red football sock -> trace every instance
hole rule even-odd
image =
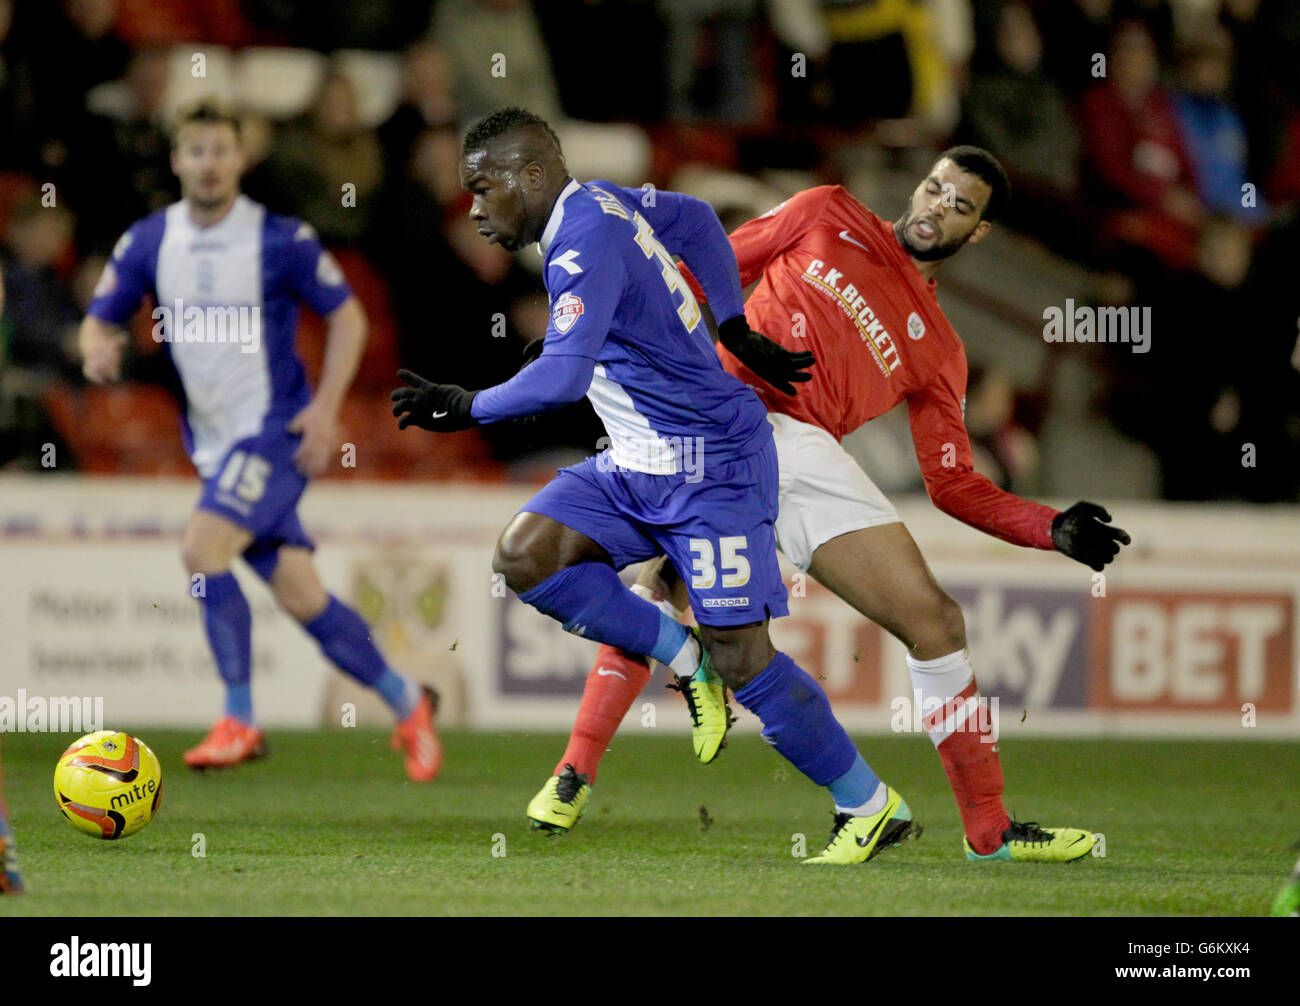
[[[1004,782],[997,746],[985,739],[987,733],[968,730],[959,730],[950,735],[937,749],[954,794],[967,838],[976,853],[986,855],[995,851],[1003,844],[1002,834],[1011,824],[1001,798]]]
[[[578,774],[587,774],[589,783],[594,784],[599,763],[626,713],[649,680],[651,672],[647,662],[610,645],[601,645],[585,685],[576,721],[563,757],[557,765],[554,774],[559,775],[566,764],[573,764]]]
[[[992,722],[978,704],[982,701],[970,666],[968,652],[963,650],[942,657],[924,661],[908,656],[909,668],[916,693],[927,711],[921,722],[939,754],[954,794],[966,836],[975,852],[985,856],[1002,846],[1002,832],[1011,825],[1001,799],[1004,783],[997,746],[991,732]]]

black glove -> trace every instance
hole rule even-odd
[[[390,397],[394,402],[393,415],[399,417],[399,430],[413,424],[434,432],[452,432],[466,429],[478,424],[471,414],[471,407],[476,393],[468,391],[456,385],[435,384],[412,372],[402,369],[396,375],[409,386],[393,390]]]
[[[1124,530],[1110,525],[1111,515],[1099,505],[1087,502],[1079,502],[1057,515],[1051,524],[1051,536],[1055,549],[1099,572],[1119,553],[1120,544],[1127,545],[1132,539]]]
[[[719,341],[757,376],[792,397],[797,392],[792,382],[808,382],[812,376],[805,371],[816,363],[812,352],[795,352],[787,349],[762,334],[751,331],[743,314],[721,323],[718,327]]]

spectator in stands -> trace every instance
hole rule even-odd
[[[1141,21],[1121,21],[1111,39],[1106,80],[1088,92],[1081,105],[1086,181],[1090,196],[1109,211],[1102,223],[1103,237],[1126,251],[1129,268],[1144,272],[1160,267],[1181,268],[1192,266],[1199,228],[1205,217],[1192,164],[1183,145],[1168,93],[1157,83],[1158,65],[1152,36]]]
[[[389,281],[393,314],[398,328],[399,356],[405,367],[471,388],[489,387],[511,377],[520,365],[524,343],[544,334],[549,314],[540,279],[522,269],[511,254],[482,240],[468,214],[469,200],[460,187],[459,164],[460,137],[452,126],[422,131],[415,140],[406,170],[386,183],[365,249]],[[491,424],[480,431],[499,459],[511,459],[539,446],[574,443],[593,451],[600,426],[586,402],[529,422],[526,429],[515,423]]]
[[[1174,39],[1174,20],[1168,0],[1048,0],[1037,5],[1036,13],[1045,41],[1044,68],[1067,98],[1076,99],[1096,84],[1102,74],[1109,75],[1097,58],[1107,53],[1114,26],[1125,20],[1139,21],[1146,27],[1159,61],[1168,60],[1172,54]]]
[[[362,124],[358,115],[356,94],[351,79],[333,68],[325,73],[312,106],[305,117],[289,127],[273,146],[267,169],[286,204],[286,212],[312,222],[326,246],[347,246],[356,243],[367,230],[383,172],[382,152],[375,132]]]
[[[509,376],[517,368],[522,348],[495,316],[508,301],[510,285],[519,282],[513,257],[498,246],[486,243],[477,235],[459,181],[459,136],[451,127],[423,131],[416,137],[405,171],[386,184],[366,248],[390,284],[393,313],[398,327],[399,355],[404,365],[419,372],[437,372],[447,381],[474,388],[489,386]],[[445,334],[438,340],[429,339],[430,327]]]
[[[129,47],[116,34],[117,0],[67,0],[61,3],[25,4],[16,9],[10,0],[0,1],[0,136],[4,136],[0,163],[60,183],[65,181],[61,173],[68,159],[69,140],[81,134],[86,117],[85,96],[93,86],[123,77],[130,55]]]
[[[0,145],[0,168],[20,171],[32,169],[35,160],[36,130],[35,89],[30,65],[22,58],[21,45],[15,41],[13,32],[14,8],[13,0],[0,0],[0,134],[5,139]]]
[[[673,118],[686,120],[699,118],[745,124],[755,112],[752,81],[755,76],[751,43],[751,24],[757,12],[757,0],[658,0],[658,10],[667,30],[666,60],[669,92],[668,111]]]
[[[75,220],[70,212],[60,205],[43,206],[40,193],[31,192],[19,198],[12,210],[4,245],[4,299],[8,309],[3,321],[6,346],[3,355],[11,365],[24,369],[40,384],[56,378],[78,379],[80,369],[76,340],[80,311],[74,292],[61,278],[57,269],[69,260]]]
[[[831,93],[831,116],[834,122],[853,128],[873,119],[898,119],[910,116],[929,120],[942,115],[952,94],[952,73],[943,56],[930,3],[925,0],[892,0],[886,4],[873,0],[848,0],[823,6],[830,43],[826,71]]]
[[[1186,45],[1180,59],[1178,76],[1179,90],[1173,95],[1173,107],[1183,143],[1193,166],[1200,200],[1210,212],[1228,215],[1252,224],[1263,224],[1267,213],[1263,197],[1257,193],[1250,205],[1243,205],[1248,179],[1248,146],[1244,123],[1226,96],[1231,77],[1232,43],[1230,33],[1215,24],[1200,31]]]
[[[546,44],[562,107],[570,117],[587,122],[626,122],[651,123],[661,121],[666,115],[666,86],[663,54],[667,32],[657,8],[657,0],[547,0],[534,6]],[[636,44],[592,45],[592,39],[636,39]]]
[[[151,48],[135,51],[122,82],[100,86],[92,95],[101,110],[87,119],[79,135],[69,137],[68,177],[72,203],[80,210],[78,244],[89,251],[106,252],[132,221],[174,202],[180,195],[170,164],[170,141],[165,126],[169,80],[168,57],[166,50]]]
[[[1235,61],[1231,91],[1234,106],[1243,117],[1248,136],[1251,160],[1250,173],[1253,178],[1267,179],[1288,139],[1296,109],[1300,102],[1300,5],[1286,0],[1222,0],[1219,20],[1232,36],[1234,50],[1239,58]]]
[[[438,0],[428,35],[446,49],[451,65],[457,111],[463,126],[504,105],[521,105],[550,122],[564,117],[548,54],[536,16],[527,0]]]
[[[1016,390],[1008,375],[1000,369],[972,364],[968,372],[965,416],[973,450],[975,468],[1004,490],[1019,493],[1031,491],[1038,466],[1038,447],[1033,435],[1015,421]]]
[[[384,155],[386,175],[400,174],[408,164],[416,138],[425,130],[436,130],[456,124],[456,109],[449,63],[446,52],[435,42],[422,40],[409,47],[403,55],[401,101],[388,120],[379,127],[378,136]]]
[[[1085,211],[1078,202],[1078,163],[1080,140],[1077,127],[1061,93],[1042,70],[1042,39],[1028,6],[1012,1],[1001,7],[997,19],[990,25],[991,43],[980,48],[964,106],[963,137],[970,142],[995,152],[1011,179],[1015,194],[1005,221],[1014,227],[1031,231],[1059,250],[1078,256],[1083,251],[1076,236],[1085,231],[1079,220]]]

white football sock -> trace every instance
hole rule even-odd
[[[888,787],[882,782],[878,782],[877,788],[866,802],[857,807],[842,807],[836,804],[836,812],[848,814],[853,817],[868,817],[878,813],[885,807],[888,797]]]

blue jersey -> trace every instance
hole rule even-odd
[[[683,453],[707,464],[702,454],[722,462],[747,456],[761,449],[770,437],[765,408],[755,393],[722,369],[699,306],[672,258],[678,254],[700,280],[720,322],[743,311],[738,268],[725,233],[709,205],[679,193],[623,188],[601,180],[584,184],[572,180],[559,195],[539,242],[551,312],[543,355],[512,380],[477,394],[472,413],[480,422],[492,422],[553,408],[586,394],[609,434],[611,463],[623,469],[664,476],[684,471]]]
[[[187,202],[181,201],[136,222],[119,240],[97,286],[89,314],[111,324],[125,325],[147,295],[155,300],[153,337],[166,343],[181,380],[186,400],[182,435],[188,452],[202,477],[211,477],[233,444],[283,425],[310,401],[310,390],[294,346],[299,303],[304,303],[322,316],[338,308],[351,294],[341,271],[308,224],[276,214],[241,194],[224,218],[207,228],[197,227],[190,219]]]

